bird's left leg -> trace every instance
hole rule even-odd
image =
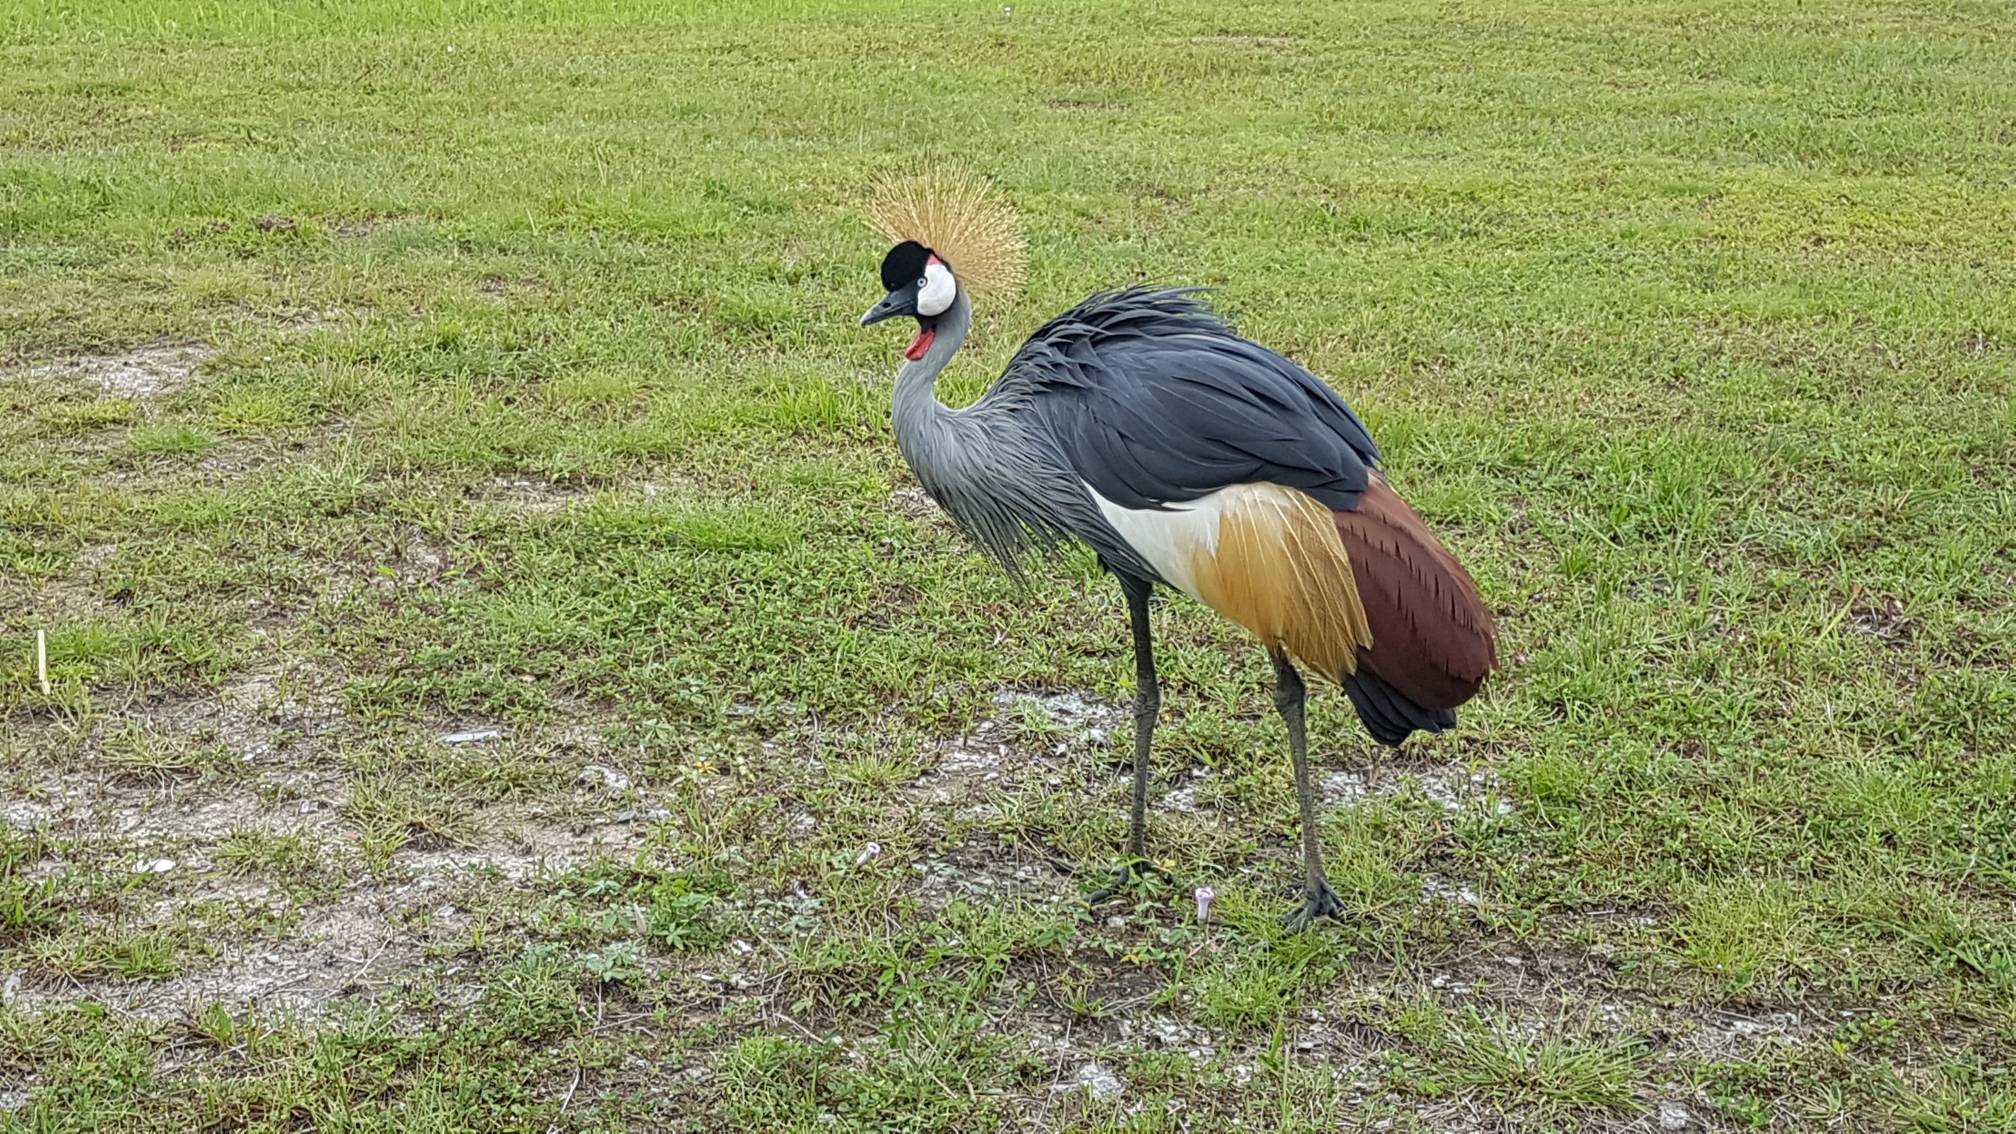
[[[1304,903],[1283,918],[1284,928],[1291,932],[1299,931],[1319,917],[1338,915],[1343,909],[1327,881],[1321,858],[1320,838],[1308,768],[1305,720],[1305,685],[1284,651],[1277,646],[1269,650],[1276,673],[1276,706],[1288,730],[1299,804],[1304,864]]]
[[[1145,816],[1152,738],[1159,712],[1159,688],[1154,659],[1149,617],[1150,582],[1126,574],[1115,572],[1127,597],[1137,671],[1137,684],[1134,707],[1135,743],[1129,834],[1126,851],[1127,859],[1108,885],[1090,896],[1089,901],[1096,904],[1114,895],[1142,873],[1160,872],[1145,856]]]

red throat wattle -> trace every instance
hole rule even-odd
[[[904,353],[906,359],[913,361],[921,359],[930,347],[935,336],[935,331],[931,329],[920,329]]]

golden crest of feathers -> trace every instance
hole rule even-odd
[[[874,229],[893,242],[914,240],[935,252],[948,263],[957,279],[974,293],[1011,294],[1022,284],[1026,271],[1027,252],[1011,208],[999,199],[986,179],[962,170],[926,169],[887,176],[879,184],[866,212]]]

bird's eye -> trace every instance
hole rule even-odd
[[[927,287],[929,282],[928,277],[920,277],[917,282],[917,287],[921,289]]]

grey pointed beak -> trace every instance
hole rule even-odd
[[[914,315],[917,309],[914,288],[905,288],[888,294],[861,317],[860,326],[865,327],[894,316],[909,314]]]

